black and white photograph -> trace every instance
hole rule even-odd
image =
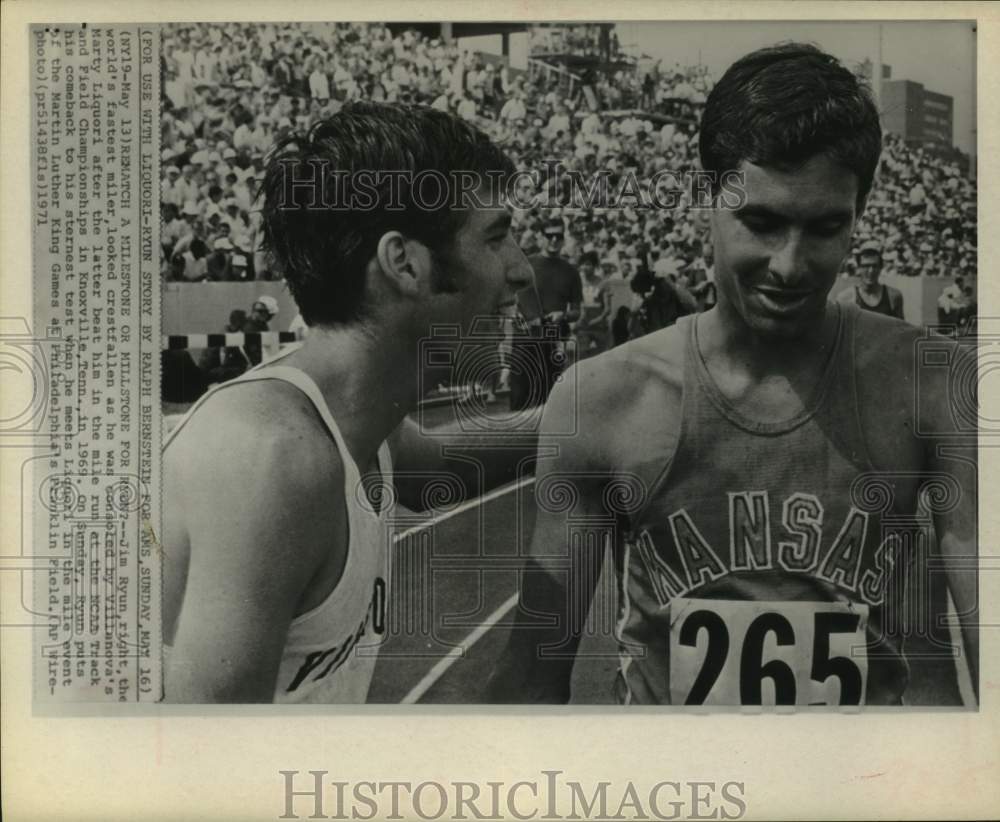
[[[673,2],[436,4],[166,0],[94,4],[0,2],[0,543],[0,814],[5,820],[352,819],[380,820],[987,819],[1000,815],[1000,619],[997,552],[1000,325],[992,263],[1000,254],[998,174],[1000,16],[990,3]]]
[[[163,279],[164,543],[164,700],[168,702],[611,703],[737,709],[741,706],[860,708],[978,707],[976,440],[977,224],[974,21],[930,23],[199,23],[161,29],[161,267]]]

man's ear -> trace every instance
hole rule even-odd
[[[376,251],[376,260],[378,267],[388,283],[404,295],[415,296],[420,292],[421,280],[426,279],[430,272],[430,256],[428,250],[421,243],[407,238],[397,231],[389,231],[381,236]]]

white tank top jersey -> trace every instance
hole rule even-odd
[[[389,581],[387,509],[392,505],[393,493],[381,493],[377,512],[362,487],[360,473],[350,453],[317,385],[307,374],[297,368],[277,365],[271,360],[235,379],[214,387],[198,400],[168,437],[166,448],[193,413],[214,393],[236,384],[267,379],[280,380],[294,385],[312,401],[338,448],[345,474],[344,496],[348,515],[349,539],[346,563],[341,577],[333,590],[321,604],[293,619],[284,648],[274,695],[274,703],[362,703],[366,701],[385,624]],[[378,451],[378,463],[383,490],[392,486],[391,458],[387,443],[383,441]]]

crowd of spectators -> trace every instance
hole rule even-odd
[[[957,163],[947,161],[921,148],[911,149],[896,134],[885,134],[880,173],[856,232],[856,241],[860,244],[873,240],[882,243],[884,263],[883,274],[898,274],[908,276],[962,276],[967,279],[976,276],[977,221],[975,184],[962,174]]]
[[[519,169],[538,170],[555,158],[585,181],[607,168],[611,190],[630,174],[641,182],[659,170],[692,171],[697,167],[697,114],[712,83],[705,66],[655,66],[593,77],[588,96],[579,82],[571,91],[559,72],[517,72],[490,57],[461,51],[457,45],[408,31],[394,35],[380,23],[180,24],[163,32],[162,193],[162,268],[167,279],[182,281],[271,279],[274,275],[259,249],[261,222],[254,200],[267,149],[277,138],[336,112],[346,101],[365,99],[427,104],[475,122],[503,144]],[[969,284],[976,276],[976,195],[974,185],[957,167],[888,133],[880,174],[857,232],[857,244],[876,238],[885,248],[885,274],[964,277]],[[576,265],[584,253],[595,253],[604,279],[671,278],[696,293],[714,278],[707,216],[682,195],[674,208],[643,208],[624,199],[611,207],[574,203],[565,197],[566,176],[540,177],[537,193],[548,206],[554,195],[563,205],[516,210],[513,230],[528,255],[541,247],[541,226],[554,215],[566,224],[565,256]],[[592,48],[594,31],[570,35],[573,48]],[[601,112],[590,110],[589,99],[599,100]]]

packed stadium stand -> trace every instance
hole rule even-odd
[[[266,153],[276,139],[337,111],[347,101],[367,99],[430,105],[475,122],[504,146],[519,170],[542,171],[533,190],[539,204],[515,210],[514,233],[527,255],[541,249],[541,225],[555,215],[566,224],[565,256],[576,265],[585,252],[597,253],[599,275],[609,284],[615,307],[636,307],[642,298],[635,278],[666,277],[698,294],[701,307],[712,303],[713,257],[706,213],[693,208],[686,192],[668,207],[647,207],[652,176],[667,169],[681,175],[697,170],[698,116],[713,82],[706,67],[657,62],[640,69],[636,59],[622,52],[611,24],[530,27],[528,69],[512,69],[502,56],[466,51],[429,28],[375,23],[182,24],[164,29],[162,145],[162,273],[168,283],[255,281],[255,290],[278,278],[260,248],[261,226],[254,200]],[[857,248],[875,239],[884,248],[884,280],[904,285],[910,322],[932,323],[946,298],[951,316],[975,305],[976,249],[976,189],[957,164],[887,133],[879,176],[856,232]],[[639,188],[600,207],[586,200],[594,185],[606,183],[613,194],[634,178]],[[218,328],[176,329],[166,320],[166,333],[222,331],[230,309],[249,309],[249,303],[219,306]],[[289,310],[272,329],[284,331],[294,315]],[[850,254],[842,274],[851,277],[857,260]]]

